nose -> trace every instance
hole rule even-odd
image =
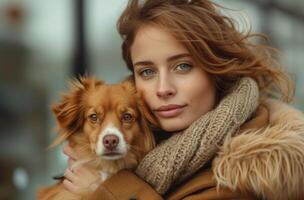
[[[119,143],[119,138],[115,135],[106,135],[103,139],[103,143],[104,147],[108,150],[114,150],[116,148]]]
[[[173,83],[172,84],[172,80],[170,80],[170,77],[166,76],[160,76],[158,84],[157,93],[156,95],[160,98],[165,98],[163,99],[169,98],[175,95],[176,94],[176,90]]]

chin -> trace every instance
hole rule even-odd
[[[191,123],[186,123],[181,120],[175,120],[171,122],[167,121],[168,122],[162,122],[160,123],[163,130],[169,132],[175,132],[183,130],[190,126]]]

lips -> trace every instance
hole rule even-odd
[[[158,116],[165,118],[170,118],[175,117],[182,113],[184,109],[187,106],[185,105],[181,105],[172,104],[168,105],[162,106],[155,110]]]
[[[124,154],[119,152],[104,152],[106,153],[102,154],[102,158],[106,160],[117,160],[122,158],[123,156],[124,158]]]
[[[104,153],[103,156],[116,156],[121,155],[121,153],[113,152],[107,152],[109,153]]]

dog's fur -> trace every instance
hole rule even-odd
[[[146,119],[155,126],[157,123],[141,99],[140,94],[137,93],[131,80],[124,81],[123,83],[114,85],[106,85],[101,81],[97,81],[93,78],[84,77],[77,81],[72,82],[72,88],[62,99],[59,103],[51,106],[59,125],[59,136],[51,146],[55,146],[67,140],[80,159],[79,163],[83,164],[92,169],[100,172],[103,180],[114,174],[122,169],[134,169],[145,154],[152,149],[155,145],[152,133],[149,128]],[[39,189],[37,196],[39,200],[80,199],[86,196],[78,196],[70,192],[64,188],[62,181],[50,187]],[[116,135],[119,139],[119,143],[115,151],[115,155],[108,154],[103,142],[104,137],[109,134]],[[97,114],[97,120],[92,119],[92,114]]]

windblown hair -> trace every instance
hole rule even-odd
[[[238,31],[232,19],[221,14],[219,8],[224,8],[208,0],[129,0],[127,7],[120,17],[117,24],[118,30],[123,39],[122,50],[124,59],[129,69],[133,72],[133,67],[130,50],[137,32],[141,26],[146,25],[156,26],[166,30],[185,46],[194,59],[201,65],[204,71],[208,73],[216,86],[218,99],[221,99],[230,90],[237,80],[244,76],[251,77],[257,81],[260,89],[264,94],[268,94],[272,91],[276,91],[275,94],[280,96],[283,100],[288,101],[292,100],[294,93],[294,87],[293,83],[274,58],[274,49],[262,44],[254,44],[250,41],[250,37],[255,36],[249,32],[243,33]],[[256,33],[255,35],[262,36]]]

